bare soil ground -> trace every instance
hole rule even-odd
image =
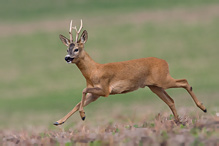
[[[58,145],[56,144],[65,145],[131,145],[194,145],[209,145],[219,146],[219,118],[217,115],[213,116],[199,116],[199,115],[188,117],[190,116],[185,116],[181,118],[181,123],[175,123],[172,116],[165,113],[161,114],[158,114],[155,119],[147,121],[145,120],[137,124],[130,122],[125,122],[128,124],[122,124],[111,122],[107,122],[102,125],[97,127],[93,126],[89,126],[84,124],[77,125],[72,128],[65,129],[58,127],[59,130],[46,130],[43,132],[29,132],[24,130],[22,131],[12,131],[6,130],[0,131],[0,145]]]

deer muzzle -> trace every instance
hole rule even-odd
[[[65,61],[68,63],[72,63],[72,62],[74,58],[71,58],[70,55],[66,55],[65,57]]]

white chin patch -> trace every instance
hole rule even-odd
[[[70,64],[73,62],[70,61],[66,63]]]

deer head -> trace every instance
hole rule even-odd
[[[72,27],[72,21],[71,19],[69,32],[70,38],[70,40],[64,36],[60,34],[59,37],[63,43],[64,45],[68,47],[67,49],[67,53],[68,53],[65,57],[66,62],[69,63],[76,63],[82,56],[83,58],[83,53],[84,45],[86,42],[88,38],[88,34],[86,30],[83,31],[81,35],[79,40],[78,41],[78,37],[83,26],[82,21],[81,19],[81,24],[79,30],[77,30],[76,26]],[[74,42],[72,34],[72,30],[73,28],[76,32],[76,35],[75,40]]]

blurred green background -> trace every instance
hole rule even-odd
[[[164,59],[169,63],[171,76],[178,79],[186,78],[193,87],[194,91],[201,102],[205,104],[209,111],[208,115],[219,111],[218,71],[219,53],[219,2],[215,0],[144,0],[135,1],[131,0],[79,0],[75,1],[69,0],[65,1],[55,0],[39,0],[35,1],[23,0],[16,1],[12,0],[1,0],[0,5],[0,100],[0,128],[25,128],[31,125],[41,126],[45,125],[49,127],[52,123],[61,118],[71,110],[81,100],[81,93],[86,84],[82,75],[75,65],[69,65],[63,60],[66,53],[66,48],[59,39],[57,35],[62,34],[68,37],[69,22],[72,18],[75,24],[79,25],[80,19],[83,19],[83,28],[88,31],[89,39],[84,48],[96,62],[102,63],[122,61],[126,60],[153,56]],[[144,112],[148,111],[155,114],[162,111],[167,111],[171,113],[168,107],[155,95],[146,88],[128,94],[111,96],[99,99],[85,108],[87,116],[87,121],[95,121],[97,115],[100,117],[107,117],[112,120],[116,120],[116,113],[124,114],[128,117],[136,112]],[[184,89],[171,89],[167,91],[174,99],[178,110],[185,108],[190,112],[202,113],[194,104],[190,97]],[[69,119],[67,125],[71,123],[81,122],[78,113]]]

